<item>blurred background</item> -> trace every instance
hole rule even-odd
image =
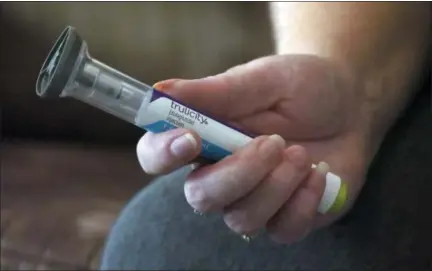
[[[105,63],[150,85],[159,80],[171,78],[196,78],[222,72],[232,66],[272,52],[272,42],[266,3],[212,2],[129,2],[0,2],[0,54],[1,158],[1,246],[1,269],[81,269],[96,268],[101,247],[109,227],[120,209],[130,197],[150,181],[142,172],[135,158],[135,143],[144,132],[105,113],[74,100],[42,100],[35,95],[35,83],[40,67],[56,39],[66,25],[73,25],[88,43],[91,55]]]
[[[66,25],[73,25],[88,43],[92,56],[150,85],[159,80],[175,77],[192,78],[206,76],[221,72],[232,66],[272,52],[272,47],[266,3],[220,3],[216,2],[200,3],[153,2],[145,3],[71,3],[32,3],[6,2],[1,4],[2,16],[1,37],[1,70],[4,135],[24,137],[46,136],[68,138],[75,140],[79,138],[100,142],[102,138],[110,142],[115,141],[121,143],[137,139],[133,128],[103,113],[73,101],[41,101],[34,92],[36,78],[43,62],[55,40]]]
[[[219,73],[235,65],[272,53],[273,47],[266,3],[216,2],[0,2],[0,125],[1,229],[1,270],[80,270],[97,269],[101,250],[110,227],[124,204],[136,193],[152,180],[142,172],[135,155],[135,144],[144,131],[73,99],[42,100],[35,94],[35,85],[39,70],[56,39],[66,25],[73,25],[88,43],[91,55],[101,61],[150,85],[166,78],[196,78]],[[430,172],[432,127],[431,122],[431,84],[429,75],[419,94],[388,135],[370,170],[367,182],[349,219],[353,231],[349,233],[361,244],[371,242],[373,247],[387,249],[391,265],[387,269],[424,269],[431,266],[430,251],[430,224],[426,214],[430,212],[431,170]]]

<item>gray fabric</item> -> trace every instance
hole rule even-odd
[[[420,95],[405,116],[393,130],[387,139],[370,171],[367,184],[351,214],[334,226],[317,232],[298,244],[287,246],[274,244],[263,235],[251,243],[246,243],[229,231],[219,216],[213,215],[203,217],[196,215],[186,203],[183,193],[183,182],[188,169],[184,169],[159,179],[142,191],[127,205],[112,230],[107,242],[102,262],[102,269],[129,269],[178,270],[182,269],[243,270],[422,270],[432,269],[432,223],[431,210],[432,175],[431,171],[432,159],[432,131],[429,94],[427,90]]]

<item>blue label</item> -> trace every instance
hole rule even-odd
[[[212,143],[211,143],[204,139],[202,139],[202,148],[201,155],[206,158],[213,160],[220,160],[227,156],[231,154],[232,153],[228,151]],[[144,126],[142,127],[148,131],[155,133],[159,133],[178,128],[178,127],[175,126],[165,121],[161,120]]]

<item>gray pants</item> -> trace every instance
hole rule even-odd
[[[166,176],[160,178],[137,194],[126,207],[115,224],[108,239],[102,261],[102,269],[203,270],[336,270],[424,270],[432,268],[432,210],[432,168],[432,133],[428,99],[422,98],[409,115],[405,117],[388,138],[370,172],[367,183],[354,209],[345,219],[330,227],[316,232],[300,243],[288,246],[273,243],[264,235],[248,244],[228,229],[218,215],[197,216],[186,202],[183,192],[183,185],[188,169],[184,168]]]

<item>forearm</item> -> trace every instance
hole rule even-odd
[[[351,72],[358,89],[365,101],[361,114],[365,132],[370,139],[377,146],[371,146],[371,153],[375,152],[383,136],[407,102],[412,94],[422,69],[426,63],[431,37],[431,5],[427,3],[341,3],[275,3],[271,4],[271,15],[273,23],[276,50],[278,54],[313,54],[327,59]]]

